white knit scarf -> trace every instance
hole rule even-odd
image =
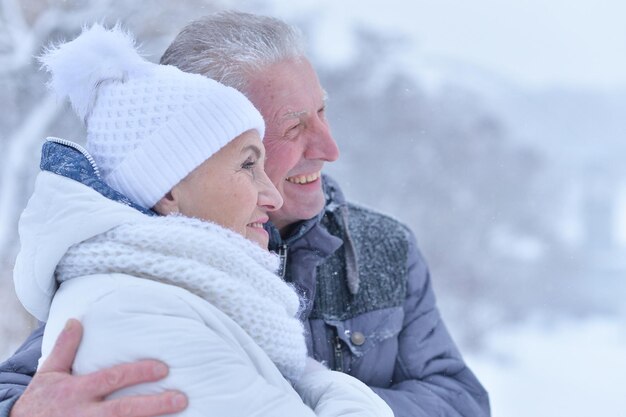
[[[103,273],[121,273],[149,279],[181,287],[201,297],[219,309],[239,324],[266,353],[288,380],[297,381],[305,366],[306,350],[302,325],[295,317],[301,304],[295,290],[273,273],[278,267],[278,258],[237,234],[214,224],[181,216],[147,217],[144,222],[123,225],[71,247],[57,267],[56,274],[59,282],[90,274]]]

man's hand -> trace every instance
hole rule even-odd
[[[159,361],[149,360],[120,365],[82,376],[73,376],[70,372],[82,335],[82,325],[76,319],[70,319],[59,336],[51,354],[38,370],[23,394],[12,408],[9,417],[151,417],[182,411],[187,405],[187,399],[182,393],[168,391],[157,395],[135,396],[109,400],[105,400],[106,396],[122,388],[142,383],[160,380],[168,374],[168,367]]]

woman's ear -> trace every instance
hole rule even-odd
[[[159,214],[165,216],[165,215],[176,214],[180,212],[178,201],[173,192],[172,194],[172,190],[164,195],[153,207],[152,209]]]

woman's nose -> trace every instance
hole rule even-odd
[[[258,205],[266,208],[267,211],[273,211],[277,210],[281,208],[283,204],[283,199],[278,190],[270,180],[266,173],[264,171],[263,176],[261,183],[262,190],[260,190],[259,197]]]

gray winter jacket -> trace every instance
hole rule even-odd
[[[392,408],[396,416],[490,416],[488,395],[463,361],[439,316],[426,264],[417,248],[414,236],[406,227],[388,217],[346,202],[337,185],[331,178],[324,177],[327,206],[316,218],[300,223],[284,241],[275,229],[270,229],[270,249],[279,252],[285,261],[283,272],[285,279],[294,283],[303,296],[302,317],[307,325],[307,345],[311,355],[336,370],[340,370],[356,377],[372,387]],[[34,332],[13,357],[0,365],[0,417],[7,417],[10,408],[25,388],[33,374],[40,354],[42,326]],[[87,159],[73,149],[47,142],[42,155],[42,168],[71,177],[89,185],[109,198],[123,199],[97,178]]]
[[[417,247],[414,236],[404,225],[389,217],[350,203],[346,202],[338,186],[331,178],[325,177],[326,209],[316,218],[303,222],[284,241],[275,229],[270,233],[270,248],[286,257],[284,276],[299,288],[305,301],[302,317],[307,325],[307,341],[310,354],[333,369],[345,372],[368,384],[391,406],[396,417],[413,416],[490,416],[488,395],[469,368],[465,365],[438,312],[427,266]]]

